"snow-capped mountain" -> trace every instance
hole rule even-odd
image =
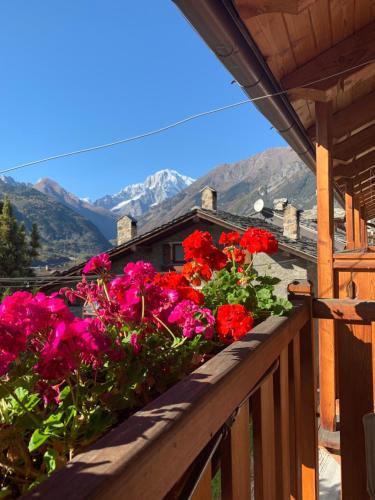
[[[114,213],[118,215],[129,214],[135,217],[139,217],[145,213],[153,206],[177,194],[195,181],[192,178],[181,174],[174,170],[165,169],[157,172],[147,177],[143,183],[137,183],[126,186],[119,192],[113,195],[107,195],[93,202],[97,206],[109,209]]]
[[[0,181],[1,181],[5,184],[12,185],[10,186],[15,186],[17,184],[15,180],[11,177],[10,176],[0,175]]]

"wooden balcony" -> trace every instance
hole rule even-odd
[[[216,498],[229,499],[318,499],[317,389],[316,385],[317,357],[315,352],[314,317],[349,325],[370,325],[375,334],[375,303],[353,299],[313,299],[309,283],[296,283],[288,286],[295,308],[288,318],[270,317],[239,342],[232,344],[174,387],[105,436],[84,453],[79,455],[64,469],[58,472],[31,494],[29,498],[78,499],[85,498],[147,500],[191,498],[195,500]],[[341,438],[342,445],[343,499],[366,498],[366,470],[362,415],[373,408],[371,341],[366,343],[367,359],[362,356],[361,347],[348,358],[345,348],[340,350],[338,365],[356,380],[352,369],[360,359],[364,365],[361,373],[362,383],[358,389],[361,396],[366,395],[365,406],[342,405],[340,418],[342,423]],[[345,383],[340,386],[342,400],[352,397],[353,381],[347,392]],[[347,339],[339,339],[339,346],[345,346]],[[369,373],[372,377],[363,377],[363,373]]]

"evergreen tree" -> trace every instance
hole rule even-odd
[[[9,199],[6,195],[2,204],[0,216],[0,277],[12,277],[29,276],[32,274],[31,265],[32,261],[37,257],[40,245],[39,240],[39,233],[36,224],[33,225],[29,240],[27,236],[25,227],[23,223],[18,223],[13,213],[12,207]]]
[[[41,245],[40,244],[40,236],[37,224],[33,222],[30,237],[30,245],[29,254],[32,260],[36,258],[38,255],[38,251]]]

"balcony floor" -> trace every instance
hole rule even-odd
[[[341,467],[332,454],[328,452],[325,448],[319,446],[319,496],[320,500],[340,500],[341,482]]]

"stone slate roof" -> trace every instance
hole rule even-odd
[[[164,224],[138,236],[127,242],[112,248],[107,252],[112,258],[121,257],[121,255],[130,251],[139,244],[147,244],[148,241],[153,242],[163,235],[163,233],[169,232],[175,227],[182,226],[187,222],[198,218],[202,220],[208,220],[219,225],[224,225],[233,230],[245,230],[250,227],[253,227],[267,230],[273,233],[279,241],[279,245],[281,249],[310,261],[316,262],[317,258],[317,247],[316,240],[305,237],[295,240],[283,236],[283,228],[274,224],[262,218],[250,216],[242,216],[219,210],[212,211],[196,207],[190,211]],[[60,273],[55,276],[80,274],[85,262]]]
[[[232,225],[237,228],[244,230],[250,227],[263,229],[272,232],[279,241],[279,245],[292,253],[294,253],[310,258],[307,260],[312,260],[316,261],[317,257],[317,244],[315,240],[304,237],[296,240],[283,236],[283,228],[267,221],[268,220],[257,217],[242,216],[219,210],[215,212],[199,209],[199,212],[212,216],[212,215],[218,219]]]

